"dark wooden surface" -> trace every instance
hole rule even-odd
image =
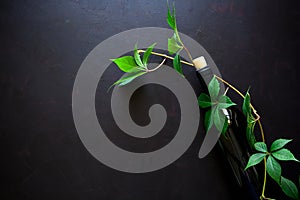
[[[201,160],[196,157],[203,137],[202,127],[191,147],[178,161],[163,169],[152,173],[142,174],[127,174],[110,169],[93,158],[82,144],[77,134],[73,121],[71,107],[71,95],[75,76],[83,59],[99,43],[109,37],[122,31],[139,27],[167,27],[165,20],[166,6],[165,1],[142,1],[117,0],[107,1],[85,0],[51,1],[26,0],[22,1],[0,1],[1,36],[0,77],[1,111],[0,119],[1,163],[1,195],[7,199],[92,199],[132,200],[139,199],[199,199],[208,200],[244,199],[243,195],[239,193],[217,147],[209,156]],[[299,44],[300,8],[295,1],[242,1],[232,0],[218,1],[214,0],[192,1],[176,0],[179,30],[201,43],[211,55],[225,78],[245,92],[250,85],[254,104],[262,118],[267,140],[271,141],[279,137],[295,139],[288,147],[300,158],[299,94],[300,88],[298,77],[300,73],[298,50]],[[299,164],[295,163],[283,164],[283,175],[296,182],[300,173]],[[111,140],[125,148],[138,149],[144,145],[131,146],[127,138],[112,136]],[[272,185],[270,180],[267,187],[267,194],[282,200],[278,186]],[[197,84],[196,76],[190,68],[184,70],[195,89]],[[112,69],[106,73],[114,78],[122,74],[116,70]],[[154,95],[162,89],[149,87],[148,91]],[[167,93],[165,98],[160,96],[156,101],[172,98],[172,94]],[[154,141],[153,146],[146,148],[158,148],[161,144]],[[100,99],[102,93],[98,91],[96,99]],[[202,88],[198,88],[196,92],[200,92]],[[96,107],[102,106],[97,102]],[[106,128],[112,132],[113,128]],[[167,140],[171,138],[158,138]]]

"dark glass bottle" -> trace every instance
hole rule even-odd
[[[248,162],[249,158],[253,153],[253,151],[247,141],[246,134],[246,120],[242,112],[237,109],[233,107],[227,109],[223,109],[223,113],[224,113],[228,121],[229,125],[225,135],[227,136],[225,137],[221,135],[218,142],[228,162],[238,184],[241,188],[243,192],[246,192],[249,199],[259,200],[260,192],[262,185],[258,177],[258,171],[257,167],[251,167],[245,171],[244,169]],[[213,76],[212,70],[208,65],[197,70],[197,72],[202,83],[202,85],[208,85]]]

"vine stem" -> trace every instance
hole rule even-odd
[[[165,54],[163,54],[155,52],[152,51],[151,54],[158,56],[163,57],[167,59],[174,60],[174,58]],[[182,63],[190,66],[195,66],[193,64],[182,60],[179,61]],[[144,50],[138,50],[138,53],[143,53],[146,51]]]
[[[165,62],[166,58],[164,58],[164,60],[156,67],[152,69],[148,69],[145,71],[149,72],[152,72],[160,68],[163,64]]]
[[[227,87],[224,93],[224,95],[226,95],[229,89],[229,87]]]
[[[267,175],[267,170],[266,170],[267,168],[266,157],[264,157],[264,179],[262,192],[261,197],[265,199],[269,199],[267,198],[266,198],[264,194],[265,192],[266,185]],[[265,144],[265,138],[263,128],[260,120],[258,120],[258,123],[261,134],[262,140]]]
[[[189,51],[185,46],[184,44],[183,47],[183,48],[186,52],[188,56],[192,63],[193,63],[193,59],[190,52]],[[191,65],[194,66],[194,64]],[[191,64],[191,63],[190,62],[190,64]]]

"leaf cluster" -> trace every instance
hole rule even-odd
[[[138,77],[145,74],[150,71],[149,70],[147,65],[148,65],[149,56],[150,56],[156,43],[150,45],[144,53],[142,59],[137,49],[137,45],[135,45],[134,50],[134,56],[125,56],[114,59],[111,59],[119,68],[122,71],[127,73],[127,74],[114,83],[112,86],[116,85],[121,86],[125,85],[129,83]]]
[[[134,56],[125,56],[114,59],[111,59],[122,71],[127,73],[127,74],[114,83],[112,86],[116,85],[121,86],[125,85],[129,83],[138,77],[143,75],[151,71],[147,66],[149,57],[151,54],[155,45],[155,43],[148,47],[144,54],[142,59],[137,49],[137,45],[135,45],[134,50]],[[168,39],[168,50],[170,54],[176,54],[173,60],[173,67],[177,72],[183,76],[182,68],[181,63],[181,59],[179,53],[183,48],[183,44],[179,36],[177,28],[176,20],[176,16],[175,12],[176,12],[174,4],[173,3],[173,8],[172,13],[168,4],[167,21],[169,25],[174,31],[174,33],[172,37]]]
[[[245,170],[246,170],[250,167],[254,166],[266,159],[266,169],[269,176],[278,183],[281,188],[286,195],[294,199],[299,199],[299,193],[297,187],[293,182],[286,178],[282,176],[282,169],[279,161],[294,161],[299,162],[299,160],[294,157],[293,153],[289,150],[285,148],[284,149],[285,145],[292,141],[287,139],[276,139],[272,144],[268,151],[267,145],[263,142],[256,142],[253,147],[259,152],[254,154],[250,157]]]
[[[229,97],[223,94],[219,94],[220,92],[220,84],[214,76],[209,83],[208,88],[209,95],[203,93],[202,92],[198,98],[198,103],[201,108],[209,108],[207,112],[206,110],[204,122],[206,131],[210,130],[213,125],[224,135],[226,131],[229,123],[228,120],[227,116],[225,114],[226,109],[237,104],[233,103]]]

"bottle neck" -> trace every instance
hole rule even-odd
[[[209,83],[213,77],[214,76],[212,71],[210,67],[208,65],[206,66],[196,70],[196,72],[200,75],[207,86],[208,86]]]

